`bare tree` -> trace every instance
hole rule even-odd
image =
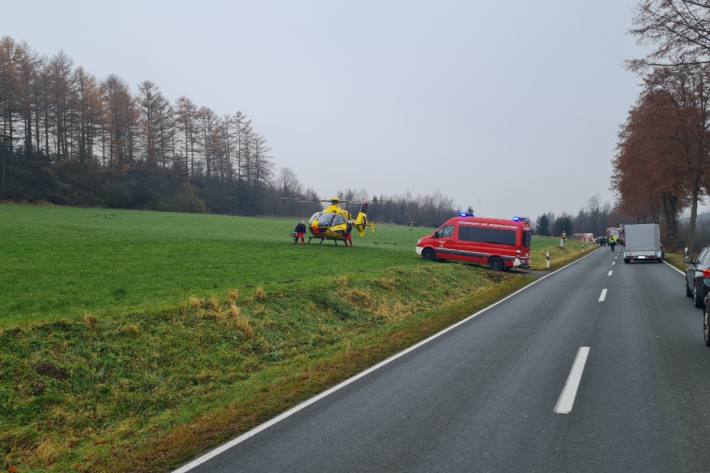
[[[183,96],[178,99],[176,103],[176,124],[178,136],[178,140],[182,143],[182,154],[184,161],[184,165],[185,173],[191,176],[195,176],[195,167],[196,147],[198,139],[196,129],[197,108],[189,98]]]
[[[70,58],[62,50],[51,59],[49,64],[50,96],[52,107],[53,116],[51,117],[54,127],[53,133],[55,141],[55,148],[58,159],[68,159],[70,155],[71,136],[73,123],[73,117],[71,105],[73,91],[72,68],[73,64]]]
[[[79,67],[75,71],[73,80],[76,85],[76,104],[78,115],[78,126],[76,131],[78,146],[78,155],[79,161],[83,163],[93,159],[94,153],[94,144],[96,136],[101,127],[102,115],[103,113],[100,92],[96,79],[91,75],[86,72],[83,68]]]
[[[109,165],[118,167],[126,165],[133,160],[134,152],[134,138],[138,114],[134,106],[133,99],[129,91],[127,84],[115,75],[109,75],[102,85],[102,97],[104,116],[108,132],[109,150]]]
[[[303,194],[303,188],[296,175],[289,167],[284,167],[280,169],[275,182],[276,189],[279,195],[283,197],[295,197]]]
[[[32,132],[34,104],[33,88],[36,75],[35,70],[37,63],[37,56],[27,43],[20,43],[15,49],[13,60],[14,60],[16,73],[17,84],[18,101],[17,105],[22,118],[21,121],[24,137],[24,145],[25,153],[32,153],[33,149],[33,134]]]
[[[710,62],[710,0],[641,0],[636,8],[631,33],[636,36],[640,44],[653,44],[655,48],[642,63],[657,65],[702,64]]]

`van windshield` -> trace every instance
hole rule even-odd
[[[531,230],[527,230],[523,232],[523,241],[522,243],[524,248],[530,248],[531,242]]]
[[[437,233],[439,238],[448,238],[452,237],[454,230],[454,226],[452,225],[447,225],[442,227],[441,227]]]

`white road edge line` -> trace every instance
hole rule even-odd
[[[608,272],[608,276],[612,276],[613,272],[613,270],[611,270]]]
[[[343,381],[315,396],[295,406],[250,430],[176,469],[171,473],[186,473],[200,465],[267,429],[337,391],[394,361],[466,323],[484,313],[546,279],[594,254],[596,250],[536,280],[496,302],[486,307],[458,322],[388,358]]]
[[[604,302],[607,294],[607,288],[603,288],[599,297],[598,302]]]
[[[685,273],[677,268],[671,264],[664,260],[664,263],[671,268],[682,275],[684,275],[685,277]]]
[[[578,350],[571,369],[565,384],[556,405],[553,410],[556,414],[569,414],[572,410],[576,396],[589,353],[590,347],[581,346]]]

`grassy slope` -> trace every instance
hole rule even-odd
[[[0,310],[0,442],[5,465],[20,465],[20,471],[161,471],[229,436],[246,429],[343,378],[424,337],[529,282],[527,278],[449,264],[428,264],[413,255],[413,244],[424,231],[384,225],[352,250],[330,247],[295,248],[286,241],[293,222],[288,220],[24,206],[0,206],[0,238],[6,269],[0,277],[0,297],[7,302]],[[535,238],[535,252],[556,240]]]
[[[551,258],[551,269],[556,269],[567,264],[577,258],[582,254],[596,247],[579,241],[570,239],[566,240],[564,249],[559,246],[559,238],[551,237],[533,237],[533,241],[531,253],[533,257],[531,267],[535,270],[546,270],[545,252],[549,251]]]
[[[681,271],[685,272],[688,266],[688,264],[684,262],[684,258],[683,254],[670,252],[665,252],[665,260],[672,265]]]

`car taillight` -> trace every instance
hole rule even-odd
[[[710,269],[707,269],[703,271],[703,278],[706,279],[710,279]]]

